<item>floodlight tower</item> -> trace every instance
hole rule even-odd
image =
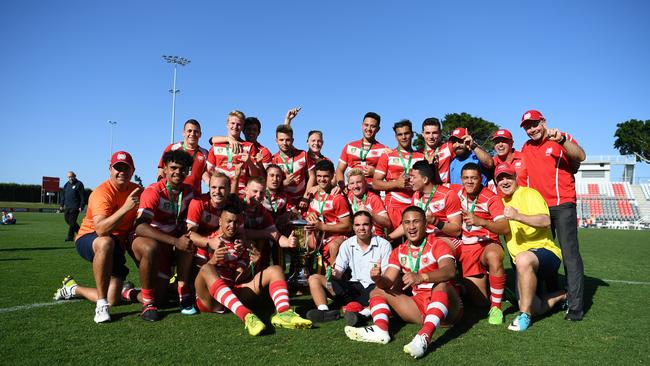
[[[110,143],[109,158],[109,162],[113,152],[113,130],[116,125],[117,125],[117,121],[113,121],[109,120],[107,121],[110,126]]]
[[[172,93],[172,115],[171,138],[171,143],[174,143],[175,116],[175,112],[176,94],[180,92],[180,90],[176,89],[177,65],[184,66],[192,62],[188,59],[183,57],[163,55],[162,59],[166,62],[174,65],[173,78],[173,88],[168,92]]]

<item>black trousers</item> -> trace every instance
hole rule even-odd
[[[573,203],[565,203],[557,206],[549,207],[550,211],[552,230],[559,242],[562,253],[567,285],[567,300],[569,305],[569,309],[578,312],[583,312],[584,282],[584,267],[579,248],[577,226],[577,218],[576,205]]]
[[[73,240],[75,235],[79,230],[80,226],[78,225],[77,221],[79,214],[79,208],[66,208],[64,211],[64,217],[65,221],[69,226],[68,233],[66,239]]]

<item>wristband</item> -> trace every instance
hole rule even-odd
[[[442,231],[443,227],[444,227],[445,223],[440,220],[436,219],[436,221],[434,225],[437,228]]]
[[[475,142],[473,141],[471,145],[470,144],[470,148],[473,150],[476,149],[479,145]]]
[[[567,140],[566,135],[562,135],[561,139],[558,142],[558,144],[563,145],[564,145],[564,144],[566,141]]]

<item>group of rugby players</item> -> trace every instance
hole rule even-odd
[[[238,111],[228,113],[225,136],[212,136],[210,151],[200,147],[201,125],[193,118],[184,123],[183,141],[166,147],[158,167],[158,181],[144,189],[130,181],[135,169],[133,158],[125,150],[114,153],[109,166],[110,178],[93,191],[83,223],[75,241],[78,253],[92,263],[96,287],[83,287],[68,275],[53,297],[58,300],[80,297],[96,302],[95,323],[110,322],[109,307],[125,302],[142,302],[142,320],[159,321],[158,306],[166,301],[169,290],[176,290],[182,314],[231,311],[241,319],[250,335],[259,335],[267,326],[251,310],[270,298],[277,309],[270,322],[274,327],[311,328],[313,323],[338,319],[342,313],[346,320],[345,335],[354,340],[379,343],[390,342],[389,321],[392,309],[405,321],[423,325],[404,351],[416,358],[424,356],[436,327],[453,325],[463,317],[463,300],[489,308],[488,323],[501,324],[505,321],[501,306],[507,284],[500,234],[504,236],[515,272],[519,312],[507,328],[524,332],[534,317],[562,304],[567,306],[566,320],[582,320],[583,269],[577,241],[574,175],[585,153],[570,135],[547,127],[543,115],[532,109],[522,116],[521,125],[530,138],[519,152],[514,150],[512,134],[504,129],[494,132],[495,157],[481,147],[466,128],[456,127],[445,142],[438,118],[424,119],[421,132],[426,146],[420,151],[414,150],[412,122],[403,119],[392,126],[398,146],[391,148],[376,140],[382,118],[374,112],[367,113],[361,122],[362,137],[343,146],[337,165],[321,154],[323,136],[321,131],[308,132],[308,151],[296,149],[291,124],[301,109],[288,110],[284,123],[276,128],[277,153],[273,154],[257,140],[261,130],[261,122]],[[308,287],[315,305],[303,318],[290,308],[289,286],[299,270],[294,252],[307,242],[317,269],[308,277]],[[126,252],[133,258],[139,270],[140,288],[127,281]],[[563,255],[568,291],[558,289],[557,273]],[[286,281],[284,260],[292,254],[291,277]],[[201,182],[208,184],[209,192],[201,195]],[[373,326],[359,326],[371,318]],[[562,249],[553,242],[556,232]]]

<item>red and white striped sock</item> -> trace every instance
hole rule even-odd
[[[222,279],[218,279],[210,286],[209,291],[210,295],[217,301],[228,308],[232,312],[236,314],[243,322],[245,318],[251,312],[248,308],[243,305],[237,297],[228,286]]]
[[[269,286],[269,292],[278,313],[284,312],[290,309],[289,294],[285,280],[278,280],[273,282]]]
[[[444,320],[448,313],[448,296],[446,292],[442,291],[434,291],[432,294],[430,303],[428,304],[422,328],[417,334],[426,335],[429,340],[440,324],[442,320]]]
[[[155,300],[154,294],[153,293],[153,289],[148,289],[142,288],[141,291],[143,304],[145,305],[150,304],[154,304]]]
[[[191,297],[189,286],[185,285],[186,284],[181,285],[179,284],[177,288],[180,302],[182,303],[186,300]]]
[[[374,323],[378,328],[388,333],[389,317],[391,313],[388,305],[386,300],[379,296],[375,296],[370,299],[369,303],[371,315]]]
[[[131,288],[129,289],[123,289],[121,292],[122,299],[125,301],[137,302],[138,301],[137,297],[140,292],[140,290],[135,288]]]
[[[496,307],[501,309],[501,305],[506,281],[506,276],[495,276],[489,275],[489,279],[491,299],[491,307]]]

